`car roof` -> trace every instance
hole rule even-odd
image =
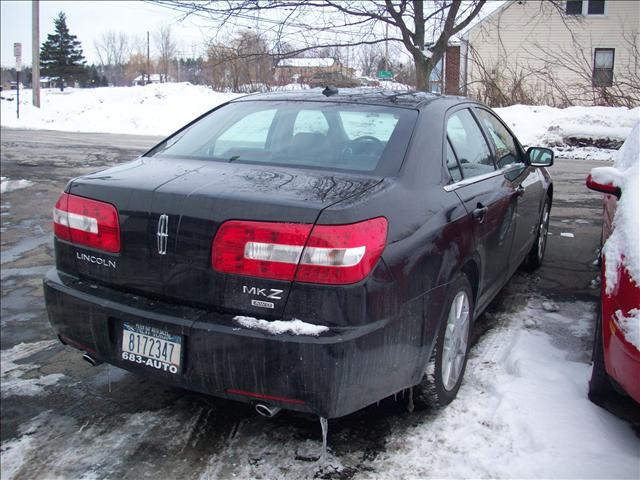
[[[346,103],[380,105],[414,109],[421,109],[432,103],[444,103],[452,105],[472,101],[466,97],[445,95],[414,91],[403,91],[366,88],[338,88],[336,93],[327,96],[323,94],[323,88],[315,88],[301,91],[293,91],[261,93],[244,96],[233,100],[232,102],[257,101],[306,101],[336,103]]]

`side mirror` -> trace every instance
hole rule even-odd
[[[616,196],[619,199],[621,196],[621,188],[617,187],[612,184],[604,184],[596,182],[592,177],[591,173],[587,178],[586,185],[589,189],[603,193]]]
[[[554,161],[554,155],[553,150],[547,148],[537,147],[530,147],[527,151],[527,155],[530,165],[536,167],[548,167],[553,165]]]

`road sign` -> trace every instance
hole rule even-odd
[[[20,76],[21,64],[22,48],[22,44],[17,41],[14,45],[14,53],[16,65],[16,112],[17,118],[19,118],[20,92]]]
[[[391,79],[393,78],[393,74],[391,71],[385,70],[381,70],[377,72],[377,78],[380,79]]]
[[[17,43],[14,43],[14,55],[16,63],[16,69],[17,71],[21,69],[22,46],[22,45],[23,44],[15,42]]]

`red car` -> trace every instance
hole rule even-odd
[[[595,403],[601,405],[614,392],[625,393],[640,404],[640,285],[634,279],[623,261],[625,248],[638,249],[640,246],[632,243],[621,248],[609,249],[603,247],[601,258],[601,304],[599,309],[595,332],[593,352],[593,369],[589,387],[589,398]],[[613,182],[606,182],[607,175],[597,175],[594,170],[586,182],[588,188],[604,193],[604,213],[602,241],[603,246],[614,232],[614,217],[619,206],[621,196],[624,192]],[[628,202],[640,201],[635,194],[629,191]],[[607,251],[619,253],[618,258],[607,258]],[[614,262],[610,266],[616,269],[607,273],[607,262]],[[599,170],[616,170],[608,168]]]

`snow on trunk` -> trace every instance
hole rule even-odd
[[[617,206],[613,222],[613,231],[603,247],[603,253],[606,258],[605,275],[606,285],[605,290],[608,295],[615,290],[618,282],[619,269],[625,267],[636,285],[640,285],[640,138],[640,123],[637,123],[619,151],[615,162],[614,167],[601,167],[592,169],[591,174],[595,181],[602,184],[611,184],[621,189],[622,194]]]

